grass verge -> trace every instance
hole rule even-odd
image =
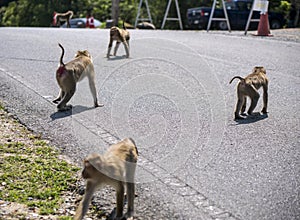
[[[62,206],[65,201],[64,194],[75,190],[78,179],[78,173],[79,168],[61,159],[58,151],[53,147],[49,146],[47,141],[41,139],[39,135],[35,135],[29,131],[9,114],[5,112],[0,104],[0,197],[0,206],[3,207],[7,204],[22,204],[26,207],[23,211],[18,208],[13,213],[5,214],[0,210],[0,218],[9,219],[28,219],[28,214],[24,210],[30,210],[36,214],[34,216],[40,215],[45,216],[57,215],[54,219],[72,219],[72,212],[65,212],[65,215],[61,213],[57,216],[58,211]]]

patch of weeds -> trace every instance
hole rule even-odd
[[[74,217],[66,216],[61,216],[57,218],[59,219],[57,220],[72,220],[73,218]]]
[[[1,200],[25,204],[29,207],[38,208],[39,214],[44,215],[54,214],[63,202],[61,198],[63,192],[73,189],[77,179],[76,179],[78,168],[58,158],[59,152],[52,147],[48,146],[47,142],[43,140],[24,129],[19,127],[17,132],[12,134],[9,142],[0,139],[0,196]],[[71,217],[65,216],[57,218],[64,220],[72,219]],[[25,141],[24,135],[27,137]],[[0,109],[2,108],[0,102]]]

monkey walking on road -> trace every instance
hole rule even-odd
[[[67,103],[71,98],[74,94],[76,90],[76,86],[77,82],[81,81],[83,78],[88,77],[89,82],[89,86],[94,100],[94,107],[101,107],[104,105],[98,103],[97,97],[97,93],[95,83],[95,74],[94,67],[90,53],[86,50],[82,51],[77,51],[75,58],[71,61],[67,63],[63,63],[64,49],[60,43],[59,46],[62,49],[62,53],[60,59],[60,64],[56,72],[56,76],[57,82],[60,88],[59,94],[57,98],[52,101],[57,104],[58,111],[64,111],[69,110],[73,107],[71,105],[67,105]]]
[[[109,185],[115,188],[116,192],[116,215],[112,219],[123,219],[124,217],[128,220],[133,219],[134,211],[135,186],[134,179],[138,154],[137,148],[134,141],[130,138],[126,138],[118,143],[110,146],[104,155],[94,153],[88,156],[84,160],[84,168],[82,172],[83,179],[86,179],[86,185],[85,194],[76,211],[75,220],[82,220],[86,213],[87,213],[90,202],[95,191],[102,186]],[[125,187],[126,189],[126,194],[128,201],[127,215],[123,216],[123,210]]]
[[[116,56],[117,51],[119,47],[120,43],[123,43],[126,53],[126,58],[129,58],[130,54],[129,53],[129,44],[130,36],[129,32],[126,28],[124,22],[123,23],[123,29],[121,29],[115,26],[111,27],[110,32],[110,39],[108,47],[107,56],[108,59],[111,55],[110,53],[112,48],[113,41],[116,41],[116,44],[114,50],[113,56]]]
[[[251,100],[251,104],[248,110],[248,115],[251,115],[256,106],[260,96],[258,89],[263,88],[263,108],[261,112],[264,114],[267,114],[268,96],[268,85],[269,81],[266,75],[266,71],[264,67],[254,67],[252,73],[247,76],[248,77],[243,78],[239,76],[236,76],[231,79],[230,84],[231,84],[234,79],[238,79],[241,81],[238,83],[237,90],[237,96],[238,98],[234,115],[235,115],[235,120],[244,119],[246,119],[243,117],[239,115],[241,114],[245,114],[246,107],[246,103],[247,95]]]

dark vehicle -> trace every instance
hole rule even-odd
[[[231,28],[231,29],[236,30],[244,30],[249,16],[252,5],[253,0],[227,0],[225,4],[227,11]],[[188,9],[187,14],[188,24],[189,28],[194,29],[206,29],[207,27],[211,11],[211,7],[199,7],[197,8],[192,8]],[[268,12],[268,17],[271,30],[272,29],[277,29],[282,28],[285,23],[284,15],[280,13]],[[213,21],[211,26],[213,29],[228,30],[226,21]],[[216,18],[225,18],[223,9],[216,8],[213,17]],[[260,19],[260,11],[253,11],[252,19]],[[251,22],[249,29],[257,29],[258,25],[258,22]]]
[[[70,24],[71,28],[85,28],[86,26],[86,20],[88,19],[84,18],[75,18],[70,20]],[[96,28],[101,26],[101,22],[99,20],[95,19],[94,18],[94,23]],[[66,21],[62,26],[61,24],[61,28],[67,28],[67,26]]]

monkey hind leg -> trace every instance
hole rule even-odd
[[[264,89],[263,98],[263,104],[264,104],[263,108],[261,112],[264,114],[265,114],[269,113],[267,112],[268,98],[268,89],[265,85]]]
[[[115,46],[113,55],[116,56],[120,43],[120,42],[117,41]]]
[[[62,97],[64,97],[65,94],[61,89],[58,96],[56,99],[52,100],[53,103],[57,104],[61,101]]]
[[[253,95],[253,97],[251,99],[251,104],[249,108],[247,113],[249,114],[247,115],[252,115],[253,113],[253,111],[257,105],[258,101],[260,96],[258,92],[257,91],[255,95]]]
[[[234,115],[235,113],[235,118],[233,119],[237,120],[239,120],[246,119],[244,117],[240,116],[240,112],[244,101],[244,97],[242,98],[238,98],[237,104],[236,105],[236,109]]]
[[[246,109],[247,101],[247,97],[244,97],[243,105],[242,106],[241,111],[241,115],[246,116]]]
[[[67,111],[73,108],[72,107],[71,105],[66,105],[67,103],[71,98],[74,94],[75,92],[75,88],[74,88],[70,91],[65,93],[65,94],[62,101],[57,105],[58,111]]]

